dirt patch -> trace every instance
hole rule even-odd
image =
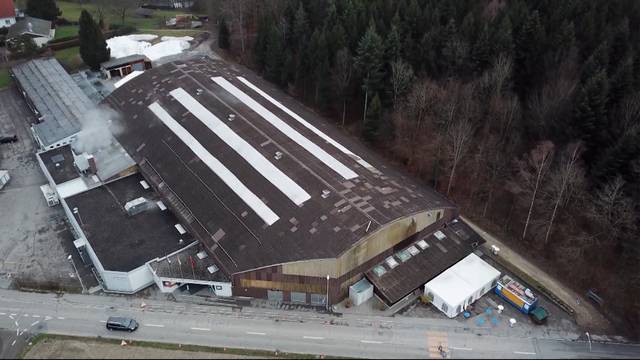
[[[242,359],[259,358],[257,357],[220,353],[176,350],[162,349],[147,347],[127,345],[125,346],[97,341],[76,340],[68,339],[55,339],[47,338],[37,343],[25,354],[24,358],[29,359],[47,358],[60,359],[103,359],[107,358],[138,359],[220,359],[228,358]]]

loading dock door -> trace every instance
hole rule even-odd
[[[281,291],[271,290],[267,290],[268,300],[273,301],[277,301],[282,302],[283,300],[283,292]]]

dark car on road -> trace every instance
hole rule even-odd
[[[7,136],[0,136],[0,144],[12,143],[17,142],[18,138],[17,139],[17,135],[11,135]]]
[[[135,320],[131,318],[121,317],[109,317],[106,324],[106,328],[109,330],[116,330],[133,332],[137,329],[139,325]]]

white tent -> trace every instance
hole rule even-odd
[[[453,318],[464,310],[466,306],[474,302],[493,288],[501,273],[474,254],[471,254],[466,257],[430,281],[425,286],[425,295],[432,298],[432,304],[445,313],[448,317]]]

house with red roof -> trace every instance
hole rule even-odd
[[[10,27],[16,23],[16,15],[13,0],[0,0],[0,28]]]

